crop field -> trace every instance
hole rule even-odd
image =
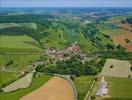
[[[105,77],[105,79],[108,83],[109,81],[110,93],[111,98],[107,100],[132,100],[132,79],[124,78],[119,78],[109,77]]]
[[[4,92],[9,92],[22,88],[27,88],[30,84],[32,81],[32,79],[33,73],[28,73],[30,74],[27,74],[23,77],[19,79],[5,87],[3,89]]]
[[[17,74],[13,72],[6,72],[0,71],[0,86],[3,84],[5,84],[12,80],[16,79],[17,78]]]
[[[132,52],[132,42],[131,44],[132,38],[132,32],[128,31],[129,30],[120,29],[116,29],[112,30],[114,29],[104,30],[106,29],[102,30],[102,32],[110,36],[113,41],[117,46],[119,44],[123,47],[127,49],[125,50]],[[127,39],[131,42],[130,43],[126,43],[125,39]]]
[[[72,87],[70,83],[66,80],[59,77],[53,77],[52,79],[48,81],[48,82],[36,90],[22,97],[20,100],[74,100],[74,96]]]
[[[90,88],[94,79],[94,76],[83,76],[75,78],[74,82],[77,89],[78,95],[78,100],[84,100],[84,99]]]
[[[104,66],[102,71],[101,74],[102,76],[106,76],[119,77],[126,77],[126,78],[130,75],[132,75],[131,66],[131,64],[127,61],[123,60],[111,59],[107,59]]]
[[[39,76],[35,78],[32,79],[32,82],[30,86],[26,88],[21,89],[11,92],[5,93],[1,93],[0,96],[1,100],[19,100],[20,98],[28,93],[29,93],[38,88],[47,82],[51,77],[51,76],[46,75],[43,75]]]
[[[121,23],[121,20],[125,18],[121,17],[117,16],[118,17],[112,17],[108,19],[108,20],[103,23],[107,24],[116,24]]]
[[[132,29],[131,25],[126,23],[127,24],[118,24],[116,25],[117,27],[125,29],[131,31]]]
[[[29,37],[25,35],[21,36],[0,36],[0,52],[36,52],[40,51],[40,48],[35,45],[39,45],[38,44],[36,41]]]
[[[2,29],[12,27],[26,27],[32,29],[37,29],[37,27],[36,23],[0,23],[0,29]]]
[[[0,68],[1,68],[10,61],[13,61],[13,64],[7,66],[7,69],[12,70],[17,70],[15,71],[19,70],[22,70],[26,68],[27,68],[28,65],[37,60],[40,56],[41,55],[8,55],[0,54]]]

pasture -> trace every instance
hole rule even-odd
[[[70,83],[66,80],[62,78],[58,77],[54,77],[51,79],[45,84],[36,90],[22,97],[20,100],[74,100],[74,96],[72,87]]]
[[[27,74],[23,77],[10,84],[3,88],[4,93],[5,92],[9,92],[22,88],[27,88],[30,84],[32,80],[33,74],[34,73],[29,73]]]
[[[32,79],[32,82],[30,86],[26,88],[20,89],[12,92],[4,93],[0,93],[0,96],[1,100],[18,100],[23,96],[29,93],[38,88],[47,82],[51,77],[51,76],[46,75],[43,75],[36,77]]]
[[[39,48],[39,44],[33,39],[25,35],[21,36],[6,36],[2,35],[1,37],[0,35],[0,52],[38,52],[42,49]]]
[[[37,24],[35,23],[0,23],[0,29],[8,28],[13,27],[24,27],[32,29],[37,29]]]
[[[109,77],[105,77],[105,79],[108,83],[109,81],[110,95],[112,97],[107,100],[132,100],[132,79],[124,78],[119,78]]]
[[[94,76],[81,76],[76,78],[75,78],[74,82],[77,89],[78,95],[78,100],[84,100],[84,99],[90,88],[94,79]]]
[[[33,62],[35,62],[38,58],[39,60],[40,55],[10,55],[0,54],[0,69],[6,64],[10,61],[13,61],[13,64],[9,65],[8,65],[6,69],[8,70],[12,70],[16,71],[26,69],[28,65],[32,63]]]
[[[12,72],[8,72],[0,71],[0,86],[1,88],[2,84],[5,84],[12,80],[16,79],[18,77],[16,73]]]
[[[131,65],[128,61],[124,60],[111,59],[107,59],[101,73],[102,76],[106,76],[117,77],[126,77],[126,78],[130,75],[132,75],[131,66]]]

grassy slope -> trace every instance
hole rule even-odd
[[[20,98],[28,93],[29,93],[34,90],[38,88],[45,83],[51,78],[51,76],[43,75],[41,76],[39,76],[35,78],[34,77],[31,84],[28,88],[22,89],[20,89],[13,92],[5,93],[0,94],[0,96],[1,100],[19,100]]]
[[[109,83],[110,81],[110,93],[112,97],[113,98],[109,100],[127,100],[130,99],[128,100],[132,99],[132,80],[130,79],[125,78],[127,79],[124,78],[115,78],[107,77],[106,79]]]
[[[25,35],[26,36],[0,36],[0,52],[31,52],[40,51],[40,48],[37,47],[33,45],[29,45],[32,44],[36,43],[37,45],[37,42],[31,38]],[[29,43],[31,44],[28,44]]]
[[[82,50],[87,51],[93,50],[95,49],[92,45],[91,41],[84,38],[83,34],[81,33],[77,33],[73,30],[67,30],[63,31],[59,29],[56,31],[53,29],[50,28],[47,30],[50,35],[44,38],[42,41],[49,41],[45,43],[44,42],[44,46],[48,46],[58,48],[62,49],[60,48],[64,48],[66,43],[69,42],[74,43],[72,42],[77,42],[81,45],[82,49]]]
[[[7,83],[7,82],[15,79],[16,77],[17,79],[17,74],[13,72],[4,72],[0,71],[0,86],[5,83]]]
[[[0,54],[0,60],[1,58],[0,63],[0,68],[9,61],[12,60],[13,60],[13,64],[8,67],[8,68],[12,70],[16,69],[14,70],[22,69],[26,68],[29,64],[37,60],[40,56],[41,55],[4,55]]]
[[[0,29],[2,29],[12,27],[26,27],[32,29],[37,29],[37,27],[36,23],[0,23]]]
[[[79,100],[83,100],[85,97],[90,88],[91,85],[94,79],[94,76],[80,76],[82,77],[77,77],[74,81],[75,84],[77,89],[78,95]]]

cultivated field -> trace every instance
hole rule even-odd
[[[8,72],[0,71],[0,86],[3,84],[5,84],[12,80],[16,79],[17,78],[17,74],[13,72]]]
[[[39,44],[33,39],[25,35],[21,36],[0,36],[0,52],[37,52],[41,50],[39,49],[41,48],[37,47],[37,44],[39,47]]]
[[[125,24],[118,24],[116,25],[117,27],[125,29],[131,31],[132,29],[131,25],[127,23]]]
[[[26,95],[19,100],[74,100],[74,96],[72,87],[70,83],[66,80],[62,79],[64,78],[57,77],[53,77],[52,79],[48,81],[48,82],[36,90]]]
[[[0,23],[0,29],[8,28],[13,27],[26,27],[32,29],[37,29],[37,27],[36,23]]]
[[[0,99],[3,100],[19,100],[20,98],[28,93],[29,93],[34,90],[38,88],[47,82],[51,77],[51,76],[46,75],[42,75],[40,76],[34,78],[34,76],[31,83],[31,84],[28,88],[24,88],[16,90],[16,91],[5,93],[0,93]]]
[[[111,98],[107,100],[132,100],[132,79],[122,78],[117,78],[109,77],[105,77],[105,80],[110,83],[109,84],[110,89],[108,90],[110,90],[110,94]]]
[[[131,65],[128,61],[113,59],[107,59],[104,66],[102,71],[101,74],[102,76],[106,76],[119,77],[126,77],[127,79],[128,75],[132,75],[131,66]]]
[[[10,92],[21,88],[25,88],[29,86],[32,80],[33,73],[30,73],[21,78],[12,83],[5,87],[3,89],[4,92]]]
[[[25,67],[26,69],[28,65],[37,60],[40,56],[41,55],[8,55],[0,54],[0,69],[6,64],[10,61],[11,61],[12,59],[13,63],[14,64],[8,65],[6,69],[9,70],[15,70],[13,71],[23,70],[24,69],[25,71]]]
[[[117,29],[111,30],[113,29],[109,30],[111,29],[107,30],[108,29],[104,30],[106,29],[102,30],[102,32],[110,36],[113,41],[116,45],[120,44],[122,47],[126,48],[127,51],[132,52],[132,42],[131,44],[132,38],[132,32],[122,29]],[[130,42],[128,44],[126,41],[127,38]]]
[[[84,99],[90,88],[94,79],[94,76],[83,76],[75,78],[74,82],[77,89],[78,94],[78,98],[80,98],[77,100],[84,100]]]

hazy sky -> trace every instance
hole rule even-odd
[[[132,7],[132,0],[0,0],[0,6],[3,7]]]

